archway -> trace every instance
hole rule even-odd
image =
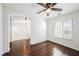
[[[9,26],[10,24],[9,28],[9,32],[10,44],[10,51],[12,55],[29,55],[29,54],[30,50],[29,52],[30,48],[29,50],[30,46],[30,42],[31,32],[31,20],[27,17],[23,16],[25,15],[15,14],[13,14],[9,16]],[[26,45],[27,45],[27,46],[26,47]],[[28,47],[28,48],[27,49],[27,47]],[[26,50],[27,50],[27,51],[26,52]]]

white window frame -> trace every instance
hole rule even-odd
[[[73,27],[72,26],[73,26],[73,20],[72,19],[64,20],[63,21],[61,20],[56,21],[56,23],[55,23],[55,37],[59,39],[69,39],[69,40],[72,39],[72,33],[73,33],[73,30],[72,29]],[[71,37],[70,36],[68,37],[69,34],[66,35],[66,34],[64,34],[64,32],[65,30],[64,30],[64,27],[65,27],[64,23],[65,24],[65,22],[68,22],[69,20],[71,21],[71,29],[70,30],[71,32],[70,32]],[[62,28],[60,29],[59,30],[56,28],[56,26],[58,26]],[[58,22],[61,22],[61,25],[59,26],[59,24],[57,25]],[[59,33],[62,32],[60,35]],[[69,27],[66,25],[66,27]],[[57,33],[57,30],[58,30],[58,33]],[[61,26],[61,25],[63,25]],[[60,30],[60,32],[59,31]],[[61,36],[61,35],[63,35]],[[56,30],[57,29],[57,30]],[[62,29],[62,30],[61,30]],[[60,37],[59,37],[60,36]]]

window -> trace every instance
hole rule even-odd
[[[55,37],[58,38],[68,39],[72,39],[72,20],[67,20],[63,21],[57,21],[55,24]]]
[[[67,20],[63,22],[63,38],[66,39],[72,39],[72,20]]]
[[[55,25],[55,37],[58,38],[62,38],[62,21],[57,21]]]

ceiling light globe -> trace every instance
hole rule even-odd
[[[49,7],[47,10],[47,13],[50,13],[51,11],[51,9]]]

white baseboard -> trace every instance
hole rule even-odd
[[[69,48],[79,51],[79,49],[77,49],[73,47],[67,45],[63,45],[62,43],[51,41],[53,40],[47,40],[55,43],[56,43]]]
[[[42,40],[42,41],[35,42],[31,42],[31,46],[32,45],[43,42],[43,41],[47,41],[46,40]]]

